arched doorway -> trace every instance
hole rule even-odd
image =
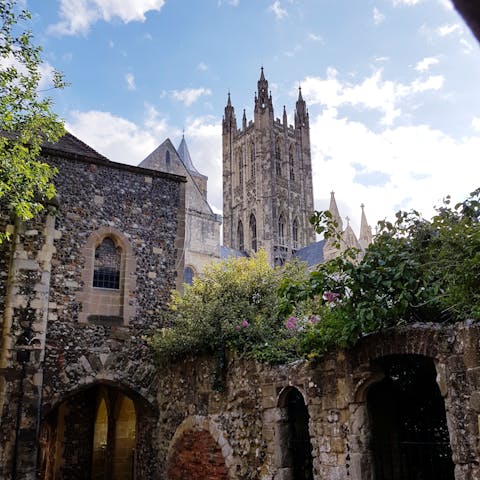
[[[285,478],[290,478],[293,480],[313,480],[312,449],[309,431],[309,414],[302,395],[299,390],[293,387],[289,387],[281,393],[279,401],[279,406],[281,410],[281,419],[278,424],[276,433],[277,441],[277,447],[279,454],[277,458],[277,465]]]
[[[40,440],[40,470],[38,478],[42,480],[52,480],[56,478],[67,478],[71,480],[134,480],[139,477],[136,473],[136,450],[138,425],[137,410],[134,400],[124,391],[105,385],[99,385],[81,391],[67,398],[42,422]],[[141,408],[143,421],[146,421],[145,413],[148,409]]]
[[[375,363],[383,370],[385,377],[381,381],[371,386],[367,394],[367,405],[370,419],[374,465],[377,480],[454,480],[454,466],[452,461],[444,402],[437,384],[435,366],[431,359],[418,355],[393,355],[379,359]]]

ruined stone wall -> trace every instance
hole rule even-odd
[[[190,475],[202,466],[194,459],[208,447],[212,452],[213,464],[218,465],[218,451],[212,447],[216,444],[221,453],[230,479],[286,480],[292,476],[284,451],[288,443],[284,426],[285,410],[282,400],[290,389],[295,388],[302,394],[309,412],[309,429],[313,461],[313,475],[315,479],[344,480],[362,480],[374,478],[373,456],[371,449],[371,428],[366,401],[368,389],[381,380],[383,376],[376,365],[376,360],[391,355],[419,355],[434,360],[437,373],[437,384],[444,399],[456,480],[473,480],[479,478],[479,377],[480,325],[459,324],[455,326],[421,325],[400,329],[366,338],[349,352],[339,352],[316,362],[297,362],[289,365],[274,367],[231,357],[227,366],[224,392],[212,391],[215,362],[211,359],[185,361],[163,371],[159,380],[158,403],[160,407],[158,463],[164,465],[160,478],[177,478],[179,469],[187,479],[190,460]],[[201,439],[197,445],[188,442],[192,437]],[[188,443],[188,454],[181,449]],[[168,468],[171,475],[164,474]]]

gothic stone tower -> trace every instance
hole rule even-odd
[[[295,112],[295,126],[288,125],[285,106],[283,112],[283,120],[274,119],[272,97],[262,68],[255,99],[254,120],[247,123],[244,110],[241,128],[237,129],[236,117],[229,93],[223,121],[223,190],[224,246],[249,253],[264,248],[272,265],[282,265],[297,250],[316,241],[309,217],[314,211],[308,111],[300,89]]]

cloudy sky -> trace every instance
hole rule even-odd
[[[446,194],[459,201],[480,185],[480,46],[447,0],[27,0],[33,15],[32,27],[36,40],[43,45],[46,62],[64,73],[71,86],[55,96],[55,107],[71,132],[113,161],[137,164],[168,137],[178,146],[184,131],[196,169],[209,176],[209,198],[213,207],[221,212],[221,119],[229,90],[239,118],[244,107],[250,120],[253,115],[253,97],[262,64],[271,89],[277,118],[285,104],[291,124],[297,89],[300,84],[310,112],[312,153],[316,208],[327,208],[330,191],[334,189],[342,215],[351,217],[353,226],[358,228],[360,205],[363,201],[370,224],[393,215],[396,210],[415,208],[428,217]]]

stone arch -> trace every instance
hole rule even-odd
[[[446,416],[445,404],[436,379],[436,369],[432,358],[417,354],[386,355],[373,360],[373,364],[382,369],[385,378],[370,385],[366,393],[366,399],[371,439],[372,470],[377,478],[387,478],[393,480],[401,480],[405,478],[434,478],[440,480],[454,480],[454,468]]]
[[[185,265],[184,272],[184,283],[189,285],[193,285],[193,280],[197,274],[196,269],[191,265]]]
[[[135,255],[129,241],[123,233],[113,227],[101,227],[90,234],[82,250],[82,255],[84,259],[84,267],[82,275],[82,289],[78,295],[78,299],[82,306],[82,310],[79,314],[79,322],[92,321],[96,323],[101,323],[127,325],[133,318],[135,314],[135,307],[128,302],[133,296],[136,286],[136,262]],[[115,246],[120,251],[120,267],[119,288],[114,290],[110,289],[97,288],[93,286],[95,255],[96,250],[102,243],[107,238],[112,240]]]
[[[281,390],[278,396],[277,405],[278,413],[275,428],[275,462],[278,474],[275,478],[281,479],[286,478],[301,478],[307,480],[313,480],[313,465],[312,446],[310,437],[309,420],[309,414],[305,394],[298,387],[288,386]]]
[[[257,224],[255,214],[252,212],[250,216],[249,222],[249,226],[250,246],[252,251],[257,252],[258,248],[257,231]]]
[[[155,427],[159,411],[137,392],[112,382],[95,382],[64,395],[46,412],[41,423],[40,432],[39,464],[40,468],[39,479],[46,480],[57,477],[74,479],[87,478],[106,480],[113,478],[124,480],[136,480],[144,478],[153,478],[153,474],[158,467],[154,463],[155,454],[153,448],[156,432]]]
[[[234,468],[233,450],[222,431],[210,417],[196,415],[188,417],[180,424],[170,442],[167,458],[167,480],[181,480],[185,478],[194,478],[198,480],[221,480],[234,478]]]

